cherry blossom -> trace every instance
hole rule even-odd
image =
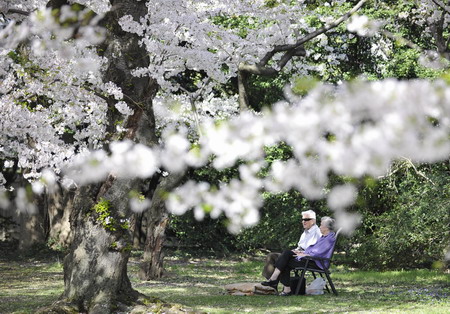
[[[97,25],[104,13],[113,8],[108,0],[78,0],[88,9],[75,12],[63,6],[59,22],[54,18],[43,0],[15,1],[15,9],[29,12],[29,17],[15,14],[0,31],[0,157],[5,165],[15,165],[24,170],[24,177],[34,183],[32,189],[38,194],[55,185],[57,174],[66,187],[104,180],[109,174],[118,178],[148,178],[161,171],[181,172],[190,167],[200,167],[210,162],[217,170],[240,164],[238,177],[220,186],[212,186],[208,183],[189,181],[175,190],[167,199],[167,209],[179,215],[192,208],[197,219],[202,219],[207,212],[213,219],[224,213],[230,220],[229,231],[234,232],[257,223],[262,191],[286,191],[295,188],[311,199],[326,198],[345,230],[350,231],[356,222],[359,218],[344,211],[356,198],[352,185],[329,187],[329,173],[356,178],[384,176],[392,161],[406,157],[415,162],[433,162],[448,158],[450,151],[449,131],[450,125],[450,88],[444,81],[399,81],[392,79],[376,82],[343,82],[338,86],[320,84],[304,97],[296,97],[286,88],[286,100],[259,114],[250,111],[238,112],[237,97],[212,93],[215,87],[237,76],[242,66],[255,67],[273,52],[269,65],[273,71],[298,71],[305,76],[313,71],[325,71],[324,63],[337,64],[347,57],[328,44],[329,39],[325,33],[310,37],[310,43],[322,48],[320,52],[305,52],[316,64],[312,66],[299,57],[286,64],[281,63],[284,54],[275,52],[282,45],[294,45],[303,36],[317,32],[320,28],[311,26],[305,17],[313,17],[327,25],[343,13],[341,8],[345,1],[328,1],[333,17],[312,10],[303,0],[292,3],[281,1],[270,8],[264,0],[171,0],[147,2],[148,14],[138,20],[126,15],[119,19],[124,31],[136,34],[150,56],[148,66],[133,70],[135,76],[150,76],[158,82],[161,91],[153,102],[161,145],[152,148],[131,142],[110,142],[106,137],[108,107],[105,98],[113,99],[115,107],[126,118],[134,113],[124,101],[122,90],[110,82],[102,82],[101,74],[108,61],[92,48],[103,40],[106,31]],[[432,26],[443,18],[443,25],[447,28],[449,15],[433,1],[421,1],[413,12],[402,16],[427,27],[423,35],[433,39]],[[372,46],[374,54],[386,60],[390,42],[379,33],[381,23],[356,15],[347,26],[356,35],[384,38]],[[269,167],[265,162],[265,147],[285,142],[292,147],[293,159],[273,162]],[[187,93],[175,78],[187,70],[202,74],[195,91]],[[60,22],[74,18],[82,19],[90,9],[99,14],[85,26],[62,26]],[[16,207],[33,213],[27,190],[17,189]],[[132,197],[131,206],[136,211],[144,210],[150,200],[137,203]],[[0,1],[1,11],[10,11],[10,1]],[[0,206],[10,205],[4,194],[0,194]],[[0,173],[0,186],[6,184],[4,168]],[[244,27],[228,23],[240,18]],[[266,166],[269,174],[263,178],[260,173]],[[345,34],[343,41],[355,35]],[[442,61],[436,57],[424,61]],[[21,45],[27,39],[30,45]]]

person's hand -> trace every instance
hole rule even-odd
[[[291,251],[293,252],[295,256],[305,256],[304,252],[296,249]]]

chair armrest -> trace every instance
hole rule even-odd
[[[302,259],[306,259],[314,261],[332,261],[328,258],[321,257],[311,256],[305,256],[303,257],[302,258]]]

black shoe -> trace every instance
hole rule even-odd
[[[279,295],[280,296],[292,296],[293,295],[291,290],[291,292],[286,292],[282,291]]]
[[[271,280],[267,281],[261,282],[261,285],[265,286],[269,286],[273,288],[277,289],[278,284],[278,280]]]

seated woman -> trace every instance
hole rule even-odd
[[[277,288],[279,280],[283,285],[283,290],[280,294],[280,296],[291,296],[290,279],[290,274],[291,270],[297,267],[304,266],[305,262],[301,257],[308,256],[330,258],[336,241],[335,234],[332,230],[334,225],[334,220],[330,217],[323,217],[321,220],[320,229],[322,236],[315,244],[310,246],[304,251],[297,251],[287,250],[282,253],[275,263],[275,269],[269,280],[261,283],[262,285]],[[316,267],[323,269],[329,267],[328,262],[313,261],[309,261],[309,266]]]

